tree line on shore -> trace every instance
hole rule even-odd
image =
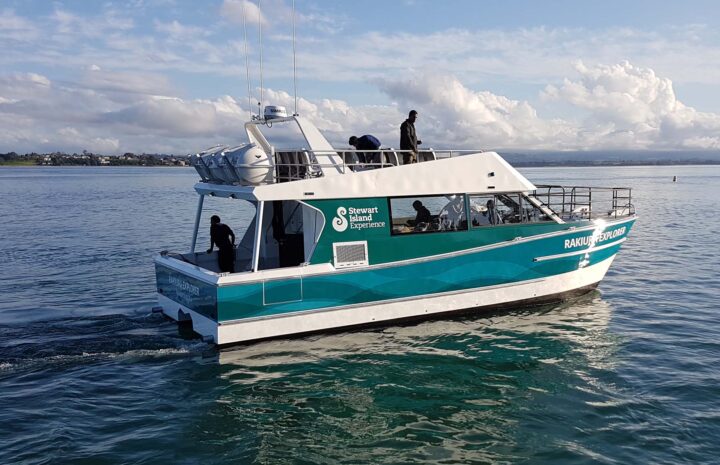
[[[71,154],[60,152],[19,154],[15,152],[0,153],[0,165],[29,165],[52,166],[188,166],[187,158],[182,156],[151,154],[142,154],[126,153],[122,155],[112,156],[96,154],[86,151]]]

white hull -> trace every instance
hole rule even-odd
[[[439,294],[426,297],[388,301],[366,305],[362,304],[338,308],[299,312],[291,315],[283,315],[226,322],[219,324],[196,312],[173,301],[162,295],[157,295],[164,314],[176,320],[181,320],[180,309],[192,319],[193,330],[209,341],[222,345],[369,324],[420,317],[467,309],[497,306],[514,302],[526,301],[569,292],[597,284],[603,279],[615,256],[596,264],[571,272],[540,279],[480,288],[467,291]]]

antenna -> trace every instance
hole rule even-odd
[[[296,65],[296,35],[295,28],[296,24],[295,15],[295,0],[293,0],[292,5],[292,12],[293,50],[293,74],[294,96],[294,116],[298,116],[297,105],[298,100],[297,95],[297,88]]]
[[[259,116],[262,117],[263,95],[263,64],[262,31],[262,27],[261,4],[261,0],[258,0],[258,21],[259,37],[260,69],[260,100],[258,104],[259,106]]]
[[[247,92],[248,103],[248,107],[250,114],[250,118],[252,121],[253,117],[251,91],[251,86],[248,56],[248,45],[247,34],[246,17],[245,2],[242,2],[242,15],[243,21],[244,43],[245,60],[246,70]]]

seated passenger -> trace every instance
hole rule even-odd
[[[488,223],[492,225],[502,224],[504,222],[500,212],[496,209],[494,200],[491,199],[486,202],[487,211],[484,213],[488,219]]]
[[[423,205],[421,201],[415,200],[412,205],[414,209],[417,213],[415,219],[408,221],[409,225],[414,226],[416,230],[422,230],[426,229],[428,224],[430,224],[432,220],[432,216],[429,210]]]
[[[494,200],[490,199],[483,205],[472,203],[470,208],[471,218],[471,222],[473,226],[484,226],[504,223],[502,216],[495,206]]]

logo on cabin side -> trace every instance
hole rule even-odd
[[[338,232],[342,232],[346,230],[348,226],[348,222],[345,216],[347,212],[344,206],[337,209],[337,216],[333,218],[332,223],[333,228]]]
[[[349,228],[359,230],[373,228],[382,228],[386,226],[385,221],[374,221],[374,215],[379,213],[378,207],[358,208],[351,207],[347,210],[344,206],[337,209],[337,216],[333,217],[332,224],[333,228],[338,232],[343,232]]]

